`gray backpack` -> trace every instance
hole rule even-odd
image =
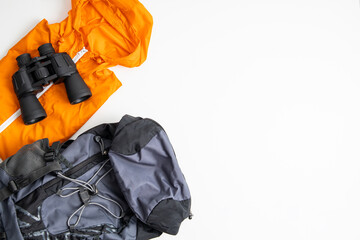
[[[168,138],[162,127],[153,120],[131,117],[126,114],[119,123],[99,125],[82,134],[75,140],[63,144],[55,143],[50,147],[47,139],[43,139],[23,147],[15,154],[0,164],[0,239],[13,240],[29,239],[40,240],[112,239],[141,240],[160,236],[163,232],[174,235],[178,233],[181,222],[191,216],[190,210],[191,200],[188,186],[177,162],[175,154]]]

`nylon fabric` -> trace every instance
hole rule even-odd
[[[68,219],[71,214],[82,205],[82,203],[78,193],[66,198],[61,197],[57,194],[55,194],[45,200],[42,205],[41,215],[45,226],[50,233],[54,235],[64,232],[68,229],[67,222]],[[108,216],[107,212],[96,206],[89,205],[85,209],[79,222],[76,228],[87,228],[97,224],[100,222],[104,224],[112,225],[116,227],[120,227],[120,220]],[[118,202],[127,210],[126,205],[121,199],[122,194],[119,187],[116,187],[115,178],[113,174],[108,174],[98,183],[98,192]],[[117,215],[120,214],[119,208],[114,204],[95,195],[96,196],[91,197],[91,201],[104,205]],[[92,177],[102,164],[99,164],[77,179],[86,181]],[[106,168],[102,169],[94,180],[93,183],[109,169],[109,164],[107,164]],[[70,183],[61,188],[76,188],[78,185]],[[66,190],[62,194],[68,194],[72,191]],[[110,188],[105,186],[113,186]],[[62,206],[68,206],[65,208]],[[98,216],[95,219],[94,216]]]
[[[3,223],[5,232],[7,233],[7,240],[18,240],[23,239],[22,235],[21,234],[19,225],[16,217],[13,217],[17,215],[16,214],[14,202],[11,197],[1,202],[0,203],[1,216],[1,220]],[[11,233],[11,236],[8,234]]]
[[[110,150],[109,156],[112,161],[116,175],[127,200],[131,208],[137,215],[139,219],[146,223],[148,217],[157,204],[162,200],[170,198],[179,201],[190,199],[190,192],[176,159],[175,155],[166,133],[162,130],[160,133],[153,137],[149,143],[142,148],[138,153],[131,155],[126,155]]]
[[[5,231],[3,225],[1,221],[0,222],[0,240],[6,240],[6,233],[3,231]],[[1,218],[1,206],[0,208],[0,220]]]
[[[74,165],[76,165],[89,158],[94,155],[100,151],[100,147],[99,144],[94,141],[94,139],[95,135],[91,134],[85,134],[87,135],[82,135],[78,137],[76,141],[75,141],[67,148],[62,152],[62,155],[70,162]],[[104,139],[105,148],[107,148],[111,145],[111,141],[109,140]]]
[[[8,178],[5,177],[1,179],[6,179],[7,182],[2,182],[8,187],[0,188],[0,202],[12,195],[13,191],[17,191],[22,189],[30,185],[37,180],[40,179],[49,173],[55,171],[61,171],[62,169],[59,163],[54,161],[47,164],[43,157],[48,148],[48,139],[44,139],[35,142],[35,143],[27,145],[21,148],[15,155],[10,157],[3,162],[0,168],[4,174],[8,175]],[[9,183],[11,183],[17,189],[9,190]]]
[[[54,85],[38,99],[49,116],[44,120],[32,125],[24,125],[22,119],[18,118],[4,130],[0,134],[0,158],[5,159],[14,154],[23,146],[39,139],[48,138],[51,144],[57,141],[65,141],[74,134],[121,85],[114,73],[107,68],[117,65],[128,67],[135,67],[140,65],[145,61],[151,34],[152,24],[152,17],[142,4],[136,0],[72,0],[72,9],[66,19],[59,23],[50,24],[44,19],[33,28],[28,34],[9,50],[6,56],[0,60],[0,87],[1,91],[0,98],[1,105],[0,114],[0,126],[19,109],[19,104],[13,89],[11,77],[18,69],[16,57],[24,53],[30,53],[32,57],[38,56],[37,48],[42,44],[50,42],[54,47],[56,52],[66,52],[73,58],[84,46],[88,51],[77,63],[77,68],[80,74],[90,89],[93,95],[90,99],[79,104],[71,105],[68,101],[64,84]]]

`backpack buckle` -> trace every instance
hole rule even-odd
[[[44,155],[44,160],[47,162],[54,161],[56,157],[57,154],[56,154],[54,150],[53,150],[46,152]]]
[[[18,191],[19,189],[15,181],[10,181],[8,184],[8,189],[13,193],[19,192]]]

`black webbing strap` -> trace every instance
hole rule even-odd
[[[6,240],[6,233],[4,232],[0,232],[0,240]]]
[[[12,194],[14,193],[12,192],[6,187],[5,187],[1,189],[0,190],[0,201],[2,201],[6,199]]]
[[[9,182],[7,187],[0,189],[0,201],[2,201],[6,199],[11,195],[14,193],[18,192],[19,190],[32,183],[44,176],[52,172],[57,171],[61,171],[62,169],[60,165],[57,161],[52,161],[54,162],[49,162],[47,165],[32,172],[26,176],[18,179],[13,180]]]

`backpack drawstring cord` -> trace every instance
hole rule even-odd
[[[84,204],[78,208],[78,209],[74,211],[68,219],[67,224],[69,228],[75,228],[79,223],[86,207],[90,205],[97,206],[103,209],[116,219],[120,219],[124,216],[124,212],[122,206],[116,201],[112,199],[102,195],[98,193],[97,185],[101,180],[113,170],[113,168],[110,169],[101,176],[94,184],[90,184],[91,182],[99,173],[110,160],[106,160],[88,181],[78,180],[80,179],[75,179],[65,176],[61,173],[57,173],[57,176],[61,178],[69,181],[80,186],[81,187],[71,187],[63,188],[58,191],[57,195],[63,198],[69,197],[79,192],[81,198]],[[121,214],[117,215],[110,210],[102,204],[96,202],[92,202],[89,195],[95,195],[112,203],[118,206]],[[80,212],[75,223],[71,224],[72,218],[79,212]],[[85,197],[81,196],[83,189],[86,189],[88,193],[84,193]],[[69,191],[73,191],[65,195],[62,193],[65,191]]]

